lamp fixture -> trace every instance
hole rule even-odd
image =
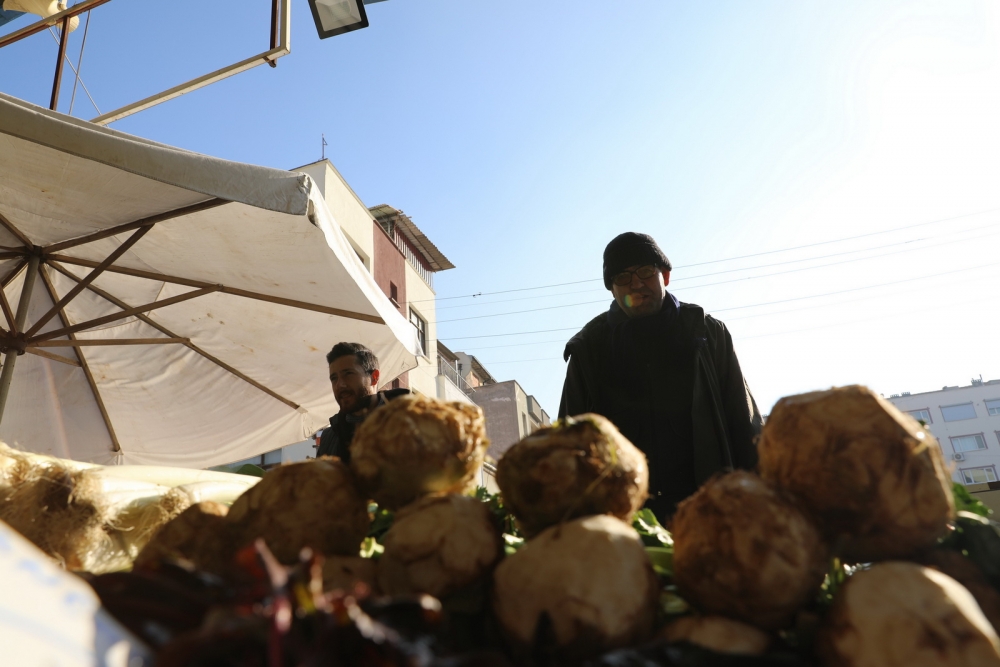
[[[320,39],[323,39],[368,27],[369,23],[364,6],[364,0],[308,0]]]

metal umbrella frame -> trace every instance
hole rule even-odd
[[[336,411],[323,356],[339,340],[363,341],[377,353],[386,382],[416,365],[416,330],[382,292],[309,176],[199,155],[96,126],[0,95],[0,437],[32,451],[88,461],[200,467],[238,460],[304,439]]]

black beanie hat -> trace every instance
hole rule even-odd
[[[667,271],[672,269],[671,263],[652,237],[646,234],[631,232],[626,232],[614,238],[606,247],[603,257],[603,276],[605,285],[608,290],[612,290],[612,281],[614,276],[630,266],[651,264]]]

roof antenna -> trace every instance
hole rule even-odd
[[[326,159],[325,156],[325,149],[328,145],[328,144],[325,139],[325,134],[321,134],[322,141],[321,154],[321,159]]]

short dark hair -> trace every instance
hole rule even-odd
[[[332,363],[339,358],[345,356],[353,355],[363,370],[367,375],[371,376],[373,372],[379,368],[379,363],[377,358],[371,350],[363,344],[346,342],[338,342],[326,356],[328,364]]]

